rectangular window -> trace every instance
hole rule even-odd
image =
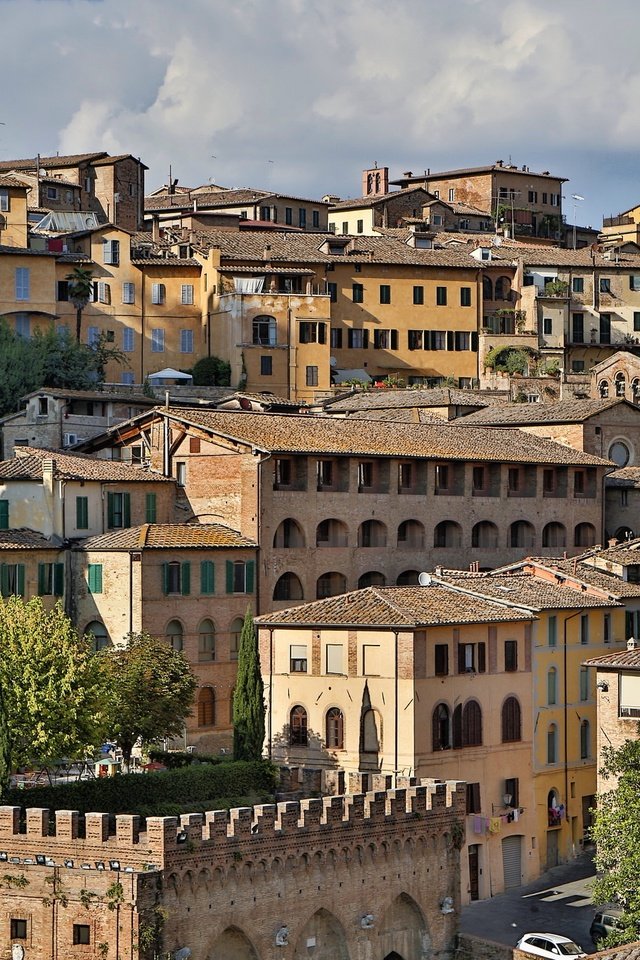
[[[454,334],[454,349],[457,351],[466,351],[470,349],[471,343],[471,334],[467,332],[455,331]]]
[[[379,644],[363,644],[363,676],[381,676],[381,649]]]
[[[329,282],[327,285],[327,291],[329,295],[331,304],[337,302],[337,283],[333,282]]]
[[[380,287],[380,304],[391,304],[391,286],[383,283]]]
[[[480,782],[472,782],[466,784],[466,814],[480,814],[481,809]]]
[[[307,644],[292,644],[290,647],[290,672],[295,673],[307,673],[308,668],[307,651]]]
[[[226,566],[226,592],[229,594],[236,594],[253,593],[254,587],[254,571],[255,565],[254,561],[227,561]]]
[[[303,321],[299,323],[298,333],[299,343],[326,343],[326,324],[310,321]]]
[[[548,618],[548,645],[551,647],[556,647],[557,643],[557,619],[556,615],[550,615]]]
[[[407,330],[408,342],[408,350],[418,350],[422,349],[423,335],[423,331],[419,330]]]
[[[57,290],[56,297],[57,301],[62,302],[69,302],[69,281],[65,280],[57,281]]]
[[[285,207],[285,225],[292,225],[293,221],[293,209],[290,207]]]
[[[610,278],[601,277],[599,281],[599,287],[600,293],[611,294],[611,282]]]
[[[326,674],[343,674],[343,644],[327,644],[326,649]]]
[[[312,213],[312,224],[313,228],[319,228],[320,224],[320,220],[319,211],[315,210]]]
[[[15,269],[15,299],[18,301],[28,301],[30,298],[30,268],[20,267]]]
[[[455,188],[449,188],[448,193],[448,198],[449,202],[451,202],[455,201]]]
[[[178,486],[182,487],[186,486],[186,462],[177,462],[175,466],[176,472],[176,482]]]
[[[589,668],[581,665],[580,672],[580,701],[587,701],[589,698]]]
[[[147,493],[145,497],[145,522],[151,524],[157,522],[157,497],[155,493]]]
[[[104,247],[104,264],[115,265],[115,266],[119,265],[119,240],[105,240]]]
[[[361,235],[364,231],[363,221],[362,219],[358,219],[356,225],[356,232]]]
[[[373,463],[369,461],[358,462],[358,489],[361,490],[373,487]]]
[[[15,316],[15,331],[18,336],[27,340],[30,336],[30,318],[29,314],[23,313],[17,313]]]
[[[64,592],[64,563],[38,563],[38,596],[62,596]]]
[[[107,524],[109,529],[127,528],[131,526],[130,511],[130,493],[113,493],[109,492],[107,495]]]
[[[330,331],[330,344],[331,348],[336,349],[342,349],[343,333],[342,329],[332,328]]]
[[[435,651],[435,676],[447,676],[449,672],[449,649],[447,644],[435,644],[434,653]]]
[[[87,344],[90,346],[97,346],[100,340],[100,329],[96,326],[89,326],[87,332]]]
[[[528,202],[531,203],[537,203],[537,191],[530,190],[529,192],[528,190]]]
[[[73,945],[86,945],[90,944],[90,926],[86,924],[73,924]]]
[[[436,304],[440,306],[441,305],[447,305],[447,288],[442,286],[436,286]]]
[[[111,304],[110,284],[103,281],[99,281],[97,285],[98,291],[98,300],[100,303]]]
[[[599,332],[601,344],[611,344],[611,315],[603,313],[600,316]]]
[[[317,486],[319,490],[333,485],[333,460],[319,460],[317,463]]]
[[[572,313],[573,337],[573,343],[584,343],[584,314],[580,312]]]
[[[612,638],[611,633],[611,614],[605,612],[603,619],[603,637],[604,643],[610,643]]]
[[[166,298],[166,289],[164,283],[152,283],[152,304],[157,305],[161,305],[165,304]]]
[[[213,595],[215,592],[215,569],[213,561],[206,560],[201,562],[200,567],[200,593],[203,595]]]
[[[486,646],[484,642],[478,643],[461,643],[458,648],[458,673],[468,673],[475,672],[482,673],[486,671]]]
[[[513,808],[519,807],[519,778],[509,778],[505,780],[505,795],[510,796],[511,800],[509,805]]]
[[[9,193],[8,188],[0,188],[0,212],[9,212]]]
[[[553,331],[553,323],[552,318],[544,317],[543,320],[543,335],[552,335]]]
[[[193,329],[180,329],[180,353],[193,353],[194,345]]]
[[[349,232],[349,225],[348,221],[344,221],[343,223],[342,221],[342,234],[346,236]]]
[[[634,311],[633,316],[633,327],[634,331],[640,331],[640,312]]]
[[[572,291],[575,293],[582,294],[584,291],[584,277],[573,277],[572,282]]]
[[[348,347],[355,349],[364,349],[368,348],[368,331],[361,329],[348,329]]]
[[[275,459],[275,470],[274,475],[276,488],[290,486],[292,479],[292,464],[289,459]]]
[[[364,289],[362,284],[358,283],[352,283],[352,298],[354,303],[363,303],[364,297]]]
[[[124,385],[134,385],[135,381],[134,373],[132,372],[125,371],[121,373],[121,383]]]
[[[556,481],[555,471],[553,468],[543,469],[543,493],[550,494],[555,491]]]
[[[4,597],[9,597],[15,595],[24,596],[25,592],[25,569],[24,564],[10,564],[2,563],[0,566],[0,594]]]
[[[306,367],[306,386],[311,387],[318,387],[318,366],[310,365]]]
[[[132,282],[122,282],[122,304],[135,304],[135,284]]]
[[[135,333],[133,328],[123,327],[122,336],[122,346],[123,352],[133,352],[135,348]]]
[[[27,919],[11,918],[10,923],[10,939],[27,939]]]
[[[80,530],[87,529],[89,525],[88,520],[88,496],[76,496],[75,500],[76,504],[76,529]]]
[[[436,490],[447,490],[449,486],[449,469],[447,464],[437,464],[435,467],[435,484]]]
[[[398,470],[398,483],[400,489],[410,489],[413,485],[413,467],[412,463],[406,462],[400,462]]]
[[[165,346],[165,334],[164,329],[156,328],[151,330],[151,348],[152,352],[158,352],[156,353],[164,352]]]
[[[472,302],[471,295],[471,287],[461,287],[460,292],[460,305],[464,307],[470,307]]]
[[[640,289],[640,275],[629,275],[629,286],[630,290],[638,292]]]
[[[262,355],[260,358],[260,372],[261,376],[271,376],[273,371],[272,370],[272,357],[267,355]]]
[[[91,594],[101,594],[103,591],[103,569],[102,564],[95,564],[89,563],[87,569],[87,581],[88,589]]]
[[[505,668],[505,672],[515,672],[518,668],[518,645],[516,640],[506,640],[504,646]]]
[[[306,228],[306,208],[299,208],[299,214],[298,218],[299,222],[298,224],[300,228]]]
[[[194,288],[193,284],[181,284],[181,304],[186,305],[192,305],[194,302]]]
[[[589,614],[583,614],[580,619],[580,641],[581,645],[587,645],[589,642]]]
[[[413,286],[413,305],[424,305],[424,286]]]

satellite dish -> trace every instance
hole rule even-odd
[[[329,362],[330,362],[330,366],[333,368],[337,365],[337,361],[336,357],[331,356]]]
[[[425,572],[421,572],[418,577],[418,581],[419,585],[423,586],[427,586],[431,585],[432,581],[431,575]]]

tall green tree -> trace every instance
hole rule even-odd
[[[106,649],[101,655],[109,684],[109,735],[122,749],[124,764],[129,767],[133,748],[139,738],[144,744],[180,735],[183,731],[185,718],[190,714],[197,684],[188,662],[183,653],[175,650],[164,640],[141,633],[129,635],[127,647]]]
[[[595,864],[598,873],[593,885],[593,901],[600,904],[616,902],[625,910],[620,928],[612,932],[603,942],[609,947],[638,940],[640,928],[640,801],[640,740],[628,740],[619,748],[604,747],[603,752],[602,776],[611,782],[612,789],[598,795],[591,836],[596,845]]]
[[[261,673],[257,637],[251,611],[248,607],[245,616],[242,629],[238,656],[237,677],[233,702],[234,746],[234,760],[252,760],[261,759],[265,733],[264,688]]]
[[[4,690],[0,686],[0,802],[3,798],[8,787],[12,771],[11,762],[8,719],[5,707],[5,701]]]
[[[77,266],[66,278],[68,285],[68,295],[76,310],[76,340],[79,344],[81,340],[82,324],[82,315],[84,310],[93,297],[93,281],[92,272],[88,267]]]
[[[48,764],[58,759],[79,757],[100,743],[104,733],[104,676],[98,659],[92,656],[89,643],[76,632],[60,604],[47,611],[39,597],[26,602],[20,597],[14,596],[0,602],[0,685],[2,708],[0,715],[0,777],[5,775],[7,766],[11,769],[36,763]]]

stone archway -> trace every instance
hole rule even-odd
[[[308,960],[310,954],[309,947],[313,946],[313,960],[349,960],[349,952],[347,946],[346,937],[342,925],[333,914],[324,909],[320,909],[309,919],[298,936],[295,947],[294,960]]]
[[[422,911],[411,897],[403,893],[393,901],[386,911],[381,921],[378,935],[379,941],[378,956],[386,960],[430,960],[432,953],[431,938]]]
[[[244,933],[239,928],[233,927],[228,927],[217,940],[214,946],[213,950],[209,956],[209,960],[258,960],[258,955],[251,943]]]

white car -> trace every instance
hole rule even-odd
[[[517,949],[532,955],[554,960],[564,957],[570,957],[579,958],[588,956],[582,948],[571,940],[561,935],[550,933],[527,933],[522,936],[516,945]]]

